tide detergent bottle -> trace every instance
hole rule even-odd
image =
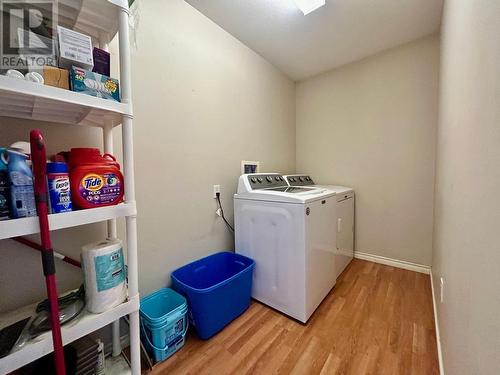
[[[108,154],[101,155],[99,150],[95,148],[72,148],[69,157],[69,171],[71,186],[71,194],[73,206],[83,209],[114,205],[118,204],[122,201],[124,193],[124,179],[120,170],[120,166],[112,155]]]
[[[25,154],[16,150],[11,149],[7,149],[8,172],[10,184],[11,210],[12,219],[37,215],[34,193],[33,180],[33,174],[31,169],[27,162],[28,156]]]

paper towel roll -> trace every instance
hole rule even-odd
[[[86,298],[86,306],[89,311],[93,313],[101,313],[120,304],[126,299],[127,295],[125,268],[122,245],[121,240],[106,240],[96,243],[86,245],[82,248],[81,261],[84,274],[84,278]]]

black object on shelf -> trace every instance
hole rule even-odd
[[[31,318],[26,318],[0,330],[0,358],[1,358],[9,354],[13,347],[17,341],[26,325]]]
[[[88,336],[85,336],[65,346],[64,345],[64,350],[66,369],[66,373],[73,375],[94,374],[98,356],[98,343]],[[54,374],[55,373],[53,353],[51,353],[17,370],[16,375],[27,375],[50,374]]]

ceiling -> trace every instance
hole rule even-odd
[[[327,71],[331,69],[436,32],[440,26],[443,0],[326,0],[326,5],[305,16],[296,6],[293,0],[185,0],[191,5],[262,56],[294,80],[300,80]]]

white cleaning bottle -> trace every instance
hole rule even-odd
[[[98,346],[98,353],[97,362],[95,368],[95,374],[98,375],[105,375],[105,361],[104,350],[104,346],[103,342],[99,339],[97,340]]]

